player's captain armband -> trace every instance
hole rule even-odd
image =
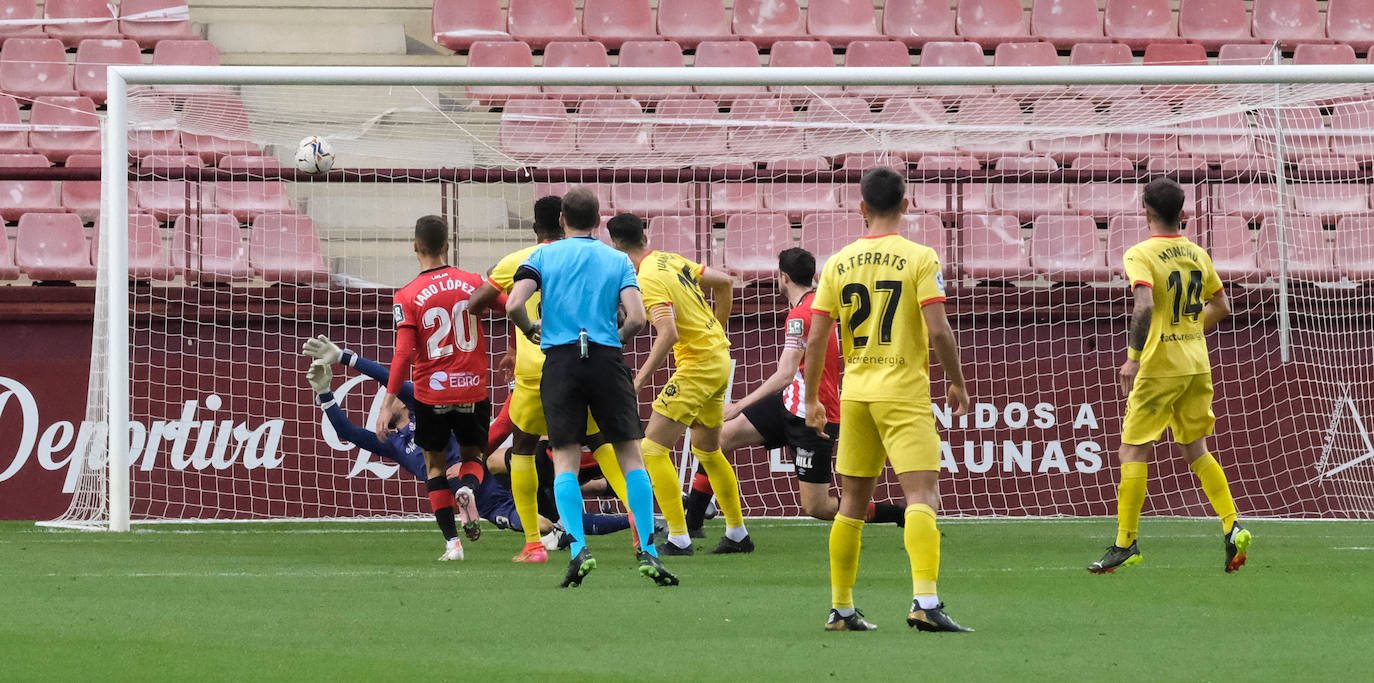
[[[401,304],[393,304],[393,316],[395,324],[399,326],[404,322],[404,312]]]
[[[805,328],[804,321],[800,319],[788,319],[787,324],[786,335],[794,337],[803,337],[805,333],[804,326]]]

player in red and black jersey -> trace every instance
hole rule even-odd
[[[394,295],[393,316],[398,331],[387,392],[374,429],[381,438],[408,422],[407,410],[399,398],[400,387],[408,379],[413,379],[415,398],[415,442],[424,451],[428,472],[427,489],[436,521],[447,542],[442,560],[462,559],[462,546],[458,539],[454,510],[458,506],[468,538],[474,541],[481,532],[472,492],[460,488],[457,493],[451,491],[445,474],[447,467],[445,455],[451,433],[459,445],[462,461],[481,461],[487,441],[490,413],[487,382],[489,367],[484,334],[475,311],[469,310],[470,296],[482,283],[482,277],[447,265],[449,225],[439,216],[424,216],[416,221],[414,248],[422,273]]]
[[[801,369],[812,318],[811,302],[815,292],[813,285],[816,263],[812,254],[801,248],[790,248],[779,253],[779,289],[789,302],[790,310],[785,322],[783,348],[774,374],[755,390],[739,401],[726,406],[722,443],[727,452],[741,447],[761,445],[769,449],[786,447],[792,457],[798,479],[802,509],[810,516],[824,520],[833,519],[838,507],[838,499],[830,495],[834,445],[839,429],[838,422],[829,422],[825,428],[828,439],[806,425],[805,381]],[[819,391],[828,418],[838,420],[840,407],[838,387],[842,364],[837,335],[831,335]],[[688,526],[692,531],[700,527],[711,493],[695,480],[688,504]],[[903,508],[887,503],[873,503],[869,507],[868,521],[903,523]]]

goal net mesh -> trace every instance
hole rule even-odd
[[[1139,198],[1142,184],[1161,174],[1178,178],[1187,191],[1184,234],[1212,252],[1236,311],[1209,339],[1216,384],[1217,430],[1208,444],[1226,468],[1242,514],[1302,517],[1374,517],[1374,445],[1371,441],[1374,238],[1369,189],[1374,147],[1374,96],[1359,84],[1262,85],[666,87],[131,87],[129,100],[131,268],[99,276],[129,278],[132,519],[324,518],[422,515],[427,511],[422,485],[390,462],[340,440],[311,400],[300,343],[318,333],[383,364],[391,355],[390,294],[417,274],[409,233],[418,215],[441,214],[453,227],[453,263],[483,274],[503,255],[532,243],[532,202],[580,183],[597,188],[605,218],[628,210],[647,219],[651,247],[676,251],[738,277],[737,308],[729,329],[735,367],[731,397],[741,398],[774,372],[787,305],[774,283],[778,251],[799,245],[824,258],[863,233],[857,179],[872,165],[895,166],[910,178],[905,232],[940,254],[975,411],[964,419],[948,417],[940,370],[931,370],[943,446],[943,513],[976,516],[1113,515],[1122,409],[1116,369],[1124,358],[1128,300],[1120,254],[1148,235]],[[747,447],[732,454],[748,516],[800,514],[788,454]],[[1147,515],[1207,515],[1211,510],[1187,466],[1164,444],[1156,449]],[[98,522],[106,516],[104,445],[94,438],[64,522]],[[335,393],[354,425],[371,426],[382,386],[336,365]],[[307,134],[327,138],[338,160],[332,174],[308,177],[294,171],[295,143]],[[104,334],[111,321],[102,304],[97,314],[88,420],[105,417]],[[510,336],[504,319],[487,321],[494,367]],[[492,370],[493,405],[505,402],[507,378]],[[901,496],[889,475],[877,490],[879,500]],[[632,347],[632,365],[646,358],[647,333]]]

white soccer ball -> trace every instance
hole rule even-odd
[[[330,144],[324,139],[317,136],[309,136],[300,141],[295,158],[295,162],[298,169],[306,173],[313,174],[328,172],[333,166],[335,159]]]

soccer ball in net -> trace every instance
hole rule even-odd
[[[332,168],[335,159],[330,145],[325,139],[315,136],[308,136],[300,141],[296,152],[295,161],[297,168],[306,173],[312,174],[328,172]]]

